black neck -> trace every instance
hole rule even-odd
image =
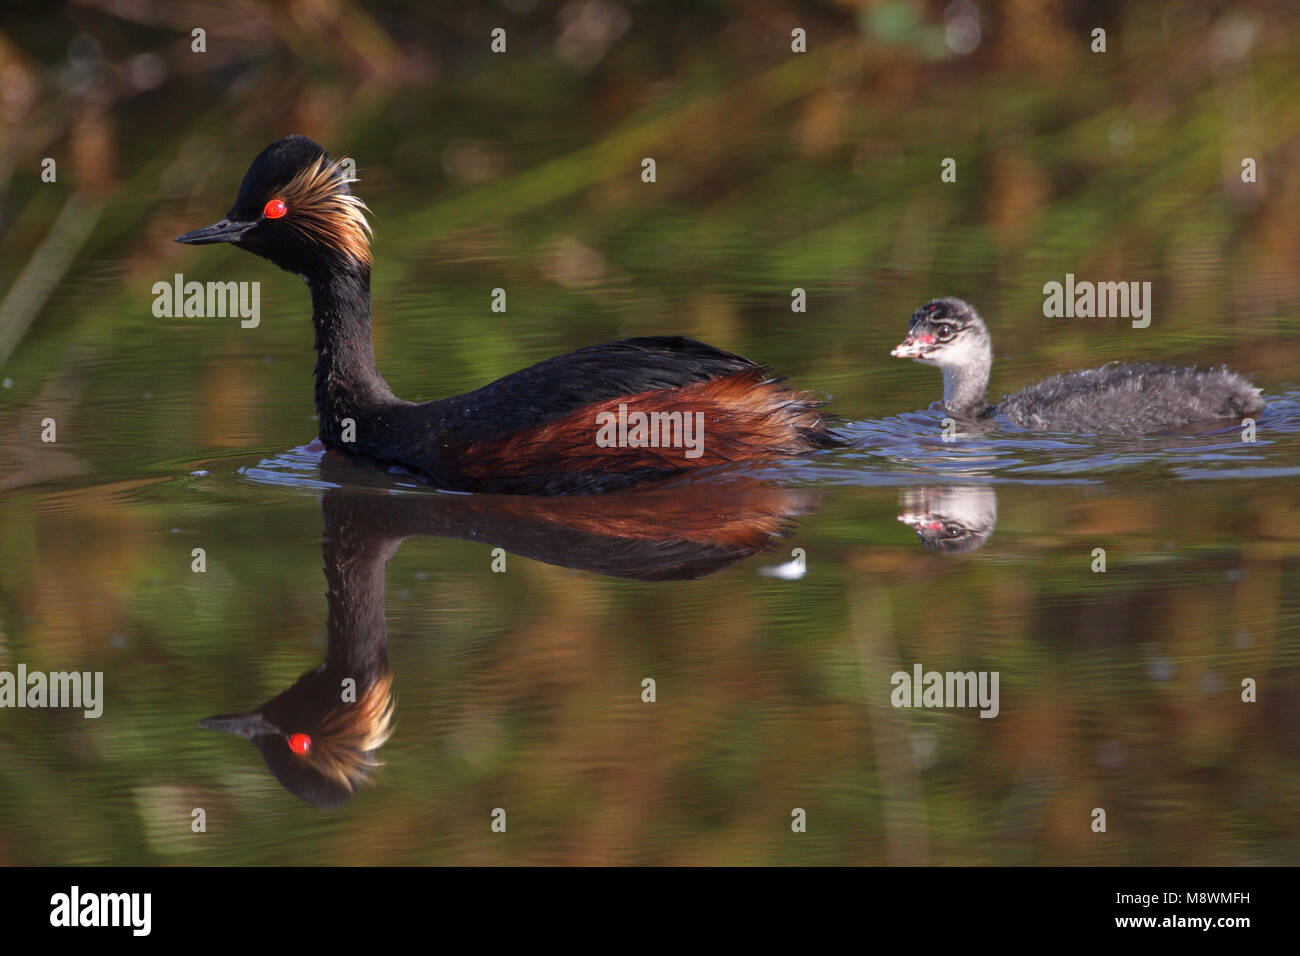
[[[317,354],[315,395],[322,439],[329,444],[341,445],[342,419],[351,418],[359,424],[377,407],[395,401],[395,395],[376,369],[370,329],[369,268],[348,259],[316,276],[305,276],[311,290]]]
[[[385,607],[385,568],[404,537],[374,525],[370,511],[363,499],[354,499],[334,488],[322,497],[323,525],[322,543],[328,606],[328,662],[341,669],[371,676],[387,669]]]

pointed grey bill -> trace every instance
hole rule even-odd
[[[176,237],[174,241],[187,244],[205,244],[236,241],[245,233],[256,225],[257,221],[247,222],[241,222],[224,219],[203,228],[192,231]]]
[[[269,722],[257,712],[247,714],[221,715],[202,719],[198,723],[201,728],[224,731],[248,739],[261,736],[282,734],[279,728]]]

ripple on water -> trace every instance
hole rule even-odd
[[[413,474],[399,467],[386,469],[352,461],[342,454],[329,452],[318,440],[262,459],[255,464],[238,467],[234,473],[252,483],[316,491],[346,486],[351,487],[364,486],[396,491],[428,491],[428,484]],[[329,477],[325,476],[321,467],[329,455]]]
[[[941,436],[942,411],[930,410],[842,424],[840,431],[851,441],[851,448],[827,455],[800,469],[801,477],[833,483],[896,484],[920,480],[972,478],[998,482],[1097,483],[1118,479],[1135,480],[1267,479],[1300,476],[1300,391],[1265,397],[1268,405],[1257,421],[1255,442],[1242,441],[1240,426],[1220,427],[1201,434],[1134,437],[1047,435],[1022,429],[1004,420],[990,433],[944,441]]]
[[[1048,435],[1028,431],[1004,421],[987,434],[944,441],[940,435],[941,412],[931,410],[839,424],[838,429],[851,443],[848,448],[761,469],[773,478],[831,485],[898,485],[945,479],[1048,484],[1092,484],[1113,481],[1272,479],[1300,476],[1300,391],[1273,396],[1257,424],[1257,441],[1242,442],[1238,425],[1194,435],[1131,437]],[[326,450],[317,440],[234,469],[237,475],[250,483],[316,491],[347,485],[381,488],[397,492],[431,490],[420,478],[400,468],[386,469],[354,463],[341,456],[330,458],[329,478],[321,473]]]

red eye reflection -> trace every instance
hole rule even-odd
[[[265,218],[276,219],[283,217],[287,213],[287,208],[284,202],[278,199],[271,199],[264,207],[263,214]]]
[[[303,733],[295,733],[289,739],[289,746],[292,751],[297,754],[302,755],[306,754],[311,748],[311,737]]]

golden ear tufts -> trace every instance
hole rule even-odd
[[[288,206],[288,213],[283,220],[307,238],[335,249],[368,268],[371,264],[370,239],[373,233],[364,213],[370,211],[362,200],[348,191],[347,186],[358,179],[344,175],[341,163],[332,162],[323,153],[313,164],[303,169],[277,193]]]
[[[367,687],[360,699],[353,703],[338,703],[316,729],[311,750],[308,758],[319,772],[354,790],[366,779],[369,769],[380,764],[373,755],[392,735],[395,704],[391,691],[391,674],[385,674]]]

